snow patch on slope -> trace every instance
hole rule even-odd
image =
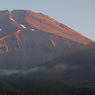
[[[10,18],[10,20],[16,22],[14,19]]]
[[[22,26],[23,28],[27,28],[22,24],[19,25]]]
[[[36,30],[32,29],[30,30],[34,31]]]
[[[2,31],[1,27],[0,30],[1,31]]]

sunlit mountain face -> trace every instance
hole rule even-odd
[[[63,55],[75,48],[88,44],[93,42],[93,41],[80,34],[68,27],[56,21],[50,17],[41,13],[36,13],[29,10],[14,10],[12,11],[7,10],[3,11],[0,11],[0,71],[2,72],[3,69],[6,74],[7,70],[13,70],[14,73],[16,69],[17,70],[30,70],[31,68],[35,68],[39,66],[47,63],[47,62],[56,58],[59,56]]]

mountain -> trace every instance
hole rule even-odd
[[[41,13],[36,13],[29,10],[15,10],[11,11],[7,10],[3,10],[5,11],[0,11],[0,70],[2,73],[2,70],[13,70],[13,72],[15,72],[14,70],[25,70],[33,68],[45,63],[63,54],[65,54],[69,51],[77,47],[79,47],[87,44],[93,42],[93,41],[78,33],[65,25],[62,24],[56,21],[50,17]]]

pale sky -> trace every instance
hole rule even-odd
[[[66,25],[71,28],[78,32],[95,41],[95,0],[0,0],[0,10],[4,10],[8,9],[9,10],[22,9],[31,10],[38,13],[42,13],[47,15],[53,18],[59,22]]]

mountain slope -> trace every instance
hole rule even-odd
[[[83,76],[82,75],[84,76],[90,74],[90,75],[94,75],[95,69],[95,42],[84,46],[82,46],[79,48],[75,49],[68,53],[64,56],[64,55],[59,57],[56,59],[50,62],[49,64],[53,64],[53,69],[56,69],[60,71],[60,70],[64,70],[62,71],[66,70],[66,72],[71,73],[75,75],[79,75]]]
[[[2,53],[4,53],[0,55],[0,66],[1,70],[3,68],[18,69],[16,68],[20,69],[24,67],[25,68],[29,67],[28,68],[36,66],[46,62],[53,59],[54,57],[55,59],[58,55],[63,54],[64,54],[70,50],[74,48],[76,48],[76,46],[82,45],[78,43],[70,40],[68,39],[64,39],[61,37],[57,36],[53,34],[48,33],[41,31],[39,31],[35,29],[35,31],[33,31],[27,30],[27,33],[26,30],[20,30],[19,30],[11,35],[9,35],[1,39],[0,40],[1,44],[0,51]],[[68,43],[65,42],[69,41],[68,42]],[[7,63],[9,64],[6,64]]]

